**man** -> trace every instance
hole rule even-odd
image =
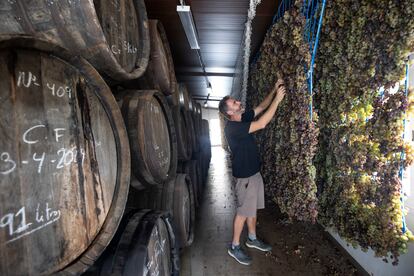
[[[226,117],[228,121],[225,127],[225,135],[232,154],[232,173],[236,180],[236,184],[235,188],[237,203],[237,211],[234,219],[233,238],[232,244],[228,251],[229,255],[236,259],[240,263],[246,265],[251,265],[251,258],[243,249],[240,245],[240,236],[245,222],[247,221],[248,231],[248,238],[245,246],[263,251],[271,251],[271,246],[258,239],[256,233],[257,209],[264,209],[264,190],[262,177],[260,173],[260,159],[255,141],[252,134],[257,131],[265,128],[274,116],[278,106],[285,94],[285,89],[283,80],[278,80],[274,88],[258,106],[252,110],[244,110],[240,102],[231,97],[227,96],[222,99],[219,104],[219,111]],[[258,120],[254,121],[253,119],[264,111],[266,110]]]

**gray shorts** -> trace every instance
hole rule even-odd
[[[264,186],[262,177],[259,171],[254,175],[247,178],[236,178],[236,187],[235,185],[237,208],[237,215],[248,217],[256,217],[257,213],[257,209],[264,209]]]

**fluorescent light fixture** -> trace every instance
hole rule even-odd
[[[177,5],[177,10],[186,35],[191,48],[192,49],[200,49],[198,41],[197,31],[194,22],[192,14],[190,8],[190,6],[184,5]]]

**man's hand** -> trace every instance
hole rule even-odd
[[[284,80],[280,78],[279,77],[274,87],[272,92],[274,93],[274,94],[278,91],[279,87],[284,86]]]
[[[279,104],[283,99],[285,95],[286,91],[286,89],[284,85],[279,84],[279,86],[277,89],[276,95],[273,99],[269,107],[263,115],[256,121],[254,121],[250,124],[249,133],[252,133],[257,131],[266,127],[266,126],[271,120],[274,116],[276,111]],[[266,97],[272,96],[270,95],[274,96],[274,94],[270,94]]]
[[[286,88],[283,86],[279,86],[278,90],[277,88],[277,93],[275,99],[277,101],[280,103],[283,99],[286,93]]]
[[[269,107],[273,100],[277,91],[278,91],[280,87],[284,87],[284,83],[283,79],[279,78],[278,79],[275,85],[268,95],[266,97],[258,106],[254,108],[254,117],[261,113]]]

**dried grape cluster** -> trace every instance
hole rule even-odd
[[[277,111],[276,118],[262,131],[257,134],[257,139],[263,160],[262,172],[266,185],[266,194],[272,198],[279,206],[281,211],[285,213],[293,220],[315,221],[317,217],[317,203],[315,177],[316,171],[312,161],[316,150],[318,130],[310,118],[309,109],[310,97],[308,93],[306,79],[304,71],[304,64],[310,65],[310,54],[303,36],[303,30],[306,18],[300,13],[300,4],[304,1],[296,1],[296,3],[268,32],[261,48],[261,55],[257,62],[251,67],[250,85],[247,102],[255,107],[273,87],[278,77],[283,77],[287,91],[286,95]],[[317,120],[316,114],[312,117]]]
[[[371,248],[386,261],[391,258],[393,264],[397,264],[399,255],[407,250],[407,242],[414,240],[410,231],[403,232],[402,225],[401,186],[399,171],[413,162],[413,150],[402,138],[404,113],[414,109],[413,101],[414,93],[409,93],[408,100],[404,93],[405,86],[397,87],[404,74],[404,61],[409,51],[414,51],[414,0],[385,0],[371,1],[340,0],[327,2],[315,70],[315,103],[319,117],[311,122],[308,109],[309,99],[303,65],[309,65],[310,56],[303,35],[305,18],[300,14],[300,0],[269,30],[260,50],[262,56],[252,65],[247,103],[256,106],[274,84],[279,75],[285,79],[288,92],[277,112],[276,119],[263,131],[256,134],[263,161],[262,172],[267,186],[266,191],[278,204],[282,211],[288,214],[291,219],[314,221],[318,213],[318,221],[324,225],[335,229],[342,237],[355,246],[360,245],[363,250]],[[401,156],[401,152],[405,152],[405,161]]]
[[[319,221],[325,225],[335,228],[341,236],[354,245],[360,245],[362,249],[372,248],[378,256],[383,256],[386,262],[390,256],[394,264],[398,264],[398,256],[406,251],[407,243],[414,238],[410,231],[402,232],[402,214],[400,198],[401,182],[398,176],[399,168],[408,166],[412,161],[412,149],[402,138],[404,113],[413,103],[405,97],[403,85],[393,94],[391,88],[404,77],[404,59],[413,48],[414,28],[414,0],[392,1],[385,0],[371,1],[367,0],[361,1],[342,0],[327,2],[317,59],[315,89],[317,94],[315,101],[318,109],[320,133],[316,160],[319,201]],[[401,155],[403,149],[406,154],[406,160],[402,162]],[[382,96],[378,92],[381,86],[385,90]]]

